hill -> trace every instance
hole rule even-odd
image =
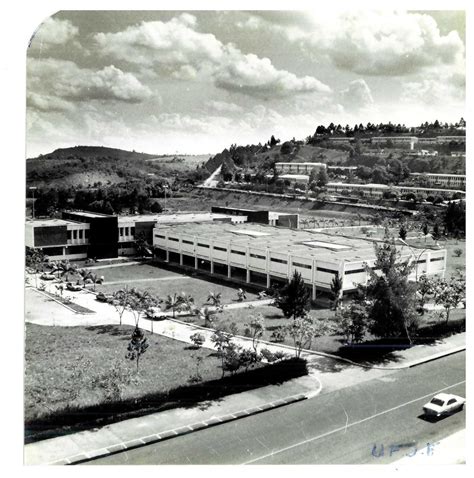
[[[182,175],[183,171],[194,170],[196,166],[209,157],[195,156],[181,156],[176,159],[172,156],[150,154],[113,148],[93,146],[74,146],[76,147],[58,149],[50,153],[26,160],[26,178],[28,186],[34,185],[40,187],[55,187],[60,186],[85,187],[99,184],[106,185],[116,184],[126,181],[141,180],[149,178],[170,180],[177,175]]]
[[[73,146],[75,147],[57,149],[51,153],[32,158],[27,159],[27,161],[38,160],[55,160],[94,159],[137,160],[147,160],[157,158],[158,155],[137,152],[99,146]]]

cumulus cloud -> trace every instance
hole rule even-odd
[[[32,45],[42,48],[48,48],[54,45],[63,45],[67,43],[78,36],[79,29],[68,20],[63,20],[52,17],[50,17],[41,24],[35,33],[32,39]]]
[[[81,68],[73,62],[53,59],[30,59],[28,63],[28,90],[32,93],[38,95],[54,95],[60,99],[78,102],[92,100],[112,100],[130,103],[139,103],[149,98],[152,94],[149,88],[141,83],[133,74],[125,72],[111,65],[96,71],[85,68]],[[33,101],[33,105],[38,107],[38,97]]]
[[[60,98],[54,96],[37,94],[32,92],[28,92],[27,97],[27,106],[33,109],[44,112],[58,112],[71,111],[75,108],[71,103]]]
[[[340,96],[342,104],[349,110],[357,110],[362,109],[373,104],[374,102],[370,89],[364,79],[358,79],[349,83],[348,87],[340,91]]]
[[[290,41],[299,43],[304,51],[319,58],[326,55],[338,68],[361,74],[370,75],[405,75],[417,72],[426,67],[435,67],[439,65],[452,65],[463,61],[464,53],[464,45],[458,33],[453,30],[444,36],[440,31],[435,20],[429,15],[410,12],[365,10],[346,12],[319,12],[311,17],[312,21],[303,27],[297,23],[284,25],[264,16],[238,23],[241,28],[255,29],[262,28],[280,32]]]
[[[239,113],[243,111],[242,107],[233,103],[212,100],[208,102],[208,106],[213,110],[222,113]]]
[[[201,74],[212,78],[217,87],[231,91],[237,91],[250,96],[290,96],[301,93],[320,92],[326,93],[330,91],[329,87],[312,76],[298,77],[289,71],[276,69],[268,58],[261,58],[253,54],[245,54],[231,44],[224,44],[212,34],[196,31],[197,25],[196,18],[189,14],[183,14],[166,22],[159,21],[145,22],[129,27],[123,31],[112,33],[98,33],[94,37],[101,53],[120,60],[147,66],[153,66],[158,72],[165,73],[180,79],[191,79]]]

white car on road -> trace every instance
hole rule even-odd
[[[430,402],[427,403],[423,406],[423,410],[426,416],[434,416],[439,417],[443,415],[446,415],[462,410],[466,401],[465,398],[452,394],[440,393],[433,397]]]

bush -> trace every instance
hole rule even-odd
[[[458,249],[460,248],[456,249],[453,251],[455,256],[458,257],[460,257],[461,256],[463,252],[462,249]]]
[[[272,333],[270,337],[270,340],[277,343],[281,343],[284,342],[287,333],[285,327],[280,326],[275,329]]]
[[[205,342],[205,338],[201,333],[197,332],[190,336],[190,339],[197,348],[201,347],[204,343]]]

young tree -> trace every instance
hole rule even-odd
[[[143,232],[139,232],[135,239],[135,248],[137,255],[141,257],[148,256],[152,256],[151,246],[149,245],[146,236],[147,235]]]
[[[130,310],[134,316],[136,328],[137,326],[138,328],[140,317],[153,307],[158,306],[158,300],[154,297],[147,291],[141,291],[137,289],[133,288],[129,290],[128,301],[128,310]]]
[[[173,313],[173,318],[175,318],[175,316],[176,310],[180,310],[183,305],[183,298],[179,294],[175,293],[172,295],[168,295],[166,301],[165,299],[165,303],[167,307],[167,309],[171,309]]]
[[[415,264],[410,264],[409,260],[402,263],[399,253],[396,248],[394,240],[386,233],[383,243],[374,245],[376,258],[374,269],[367,268],[369,275],[367,286],[361,288],[362,294],[366,296],[369,301],[368,312],[368,317],[371,333],[382,338],[389,339],[405,338],[411,346],[412,342],[411,336],[418,326],[418,316],[416,310],[416,285],[410,282],[408,278]]]
[[[25,262],[26,266],[32,269],[34,274],[35,280],[35,286],[38,287],[37,278],[38,273],[43,270],[44,266],[47,262],[47,256],[39,249],[35,249],[26,247],[26,251]]]
[[[139,361],[142,355],[145,353],[149,346],[147,339],[143,331],[137,325],[134,330],[131,337],[130,341],[127,347],[127,351],[126,358],[133,361],[136,361],[136,366],[137,374],[139,371]]]
[[[334,310],[337,310],[341,300],[342,291],[343,287],[343,281],[339,274],[336,274],[332,281],[330,285],[331,291],[333,298],[333,306]]]
[[[426,302],[426,298],[434,292],[434,281],[430,279],[424,274],[420,276],[417,282],[417,292],[419,299],[419,304],[420,310],[423,315],[424,312],[424,306]]]
[[[301,356],[302,350],[310,348],[314,338],[322,336],[330,332],[330,328],[326,319],[316,319],[309,315],[304,316],[295,318],[287,327],[288,334],[293,340],[295,352],[295,356],[298,358]]]
[[[325,188],[329,181],[329,178],[327,173],[326,168],[321,168],[318,172],[316,184],[317,184],[317,187],[321,188]]]
[[[405,241],[407,236],[407,231],[406,226],[403,222],[400,226],[399,231],[399,237],[403,240]]]
[[[366,307],[361,303],[353,302],[347,307],[340,309],[336,314],[336,321],[338,332],[345,336],[346,342],[351,344],[355,343],[359,343],[363,340],[368,328],[368,316]]]
[[[439,240],[441,238],[441,234],[439,230],[439,227],[437,223],[435,223],[433,227],[432,233],[431,234],[432,238],[435,242]]]
[[[291,280],[284,287],[279,290],[279,294],[275,300],[275,305],[282,310],[285,317],[295,319],[299,317],[303,317],[310,308],[310,292],[304,282],[300,273],[295,270]]]
[[[246,336],[252,338],[252,346],[256,354],[259,342],[265,330],[265,323],[264,318],[262,314],[258,314],[257,316],[249,316],[249,322],[245,324],[246,328],[244,332]]]
[[[457,308],[461,302],[465,299],[465,280],[453,279],[449,280],[441,279],[434,284],[434,299],[436,304],[442,305],[445,310],[445,315],[446,319],[445,323],[447,326],[451,310]]]
[[[231,341],[231,335],[224,328],[218,327],[215,331],[211,337],[211,341],[214,345],[221,360],[222,377],[223,378],[226,370],[225,365],[225,356],[226,348],[230,347]]]
[[[207,299],[207,303],[211,302],[210,303],[217,308],[219,308],[221,304],[221,293],[219,292],[217,293],[213,292],[209,292],[208,298]]]
[[[122,318],[124,313],[127,309],[129,305],[130,292],[127,286],[123,289],[120,289],[113,294],[112,306],[113,305],[119,316],[119,322],[122,326]]]

